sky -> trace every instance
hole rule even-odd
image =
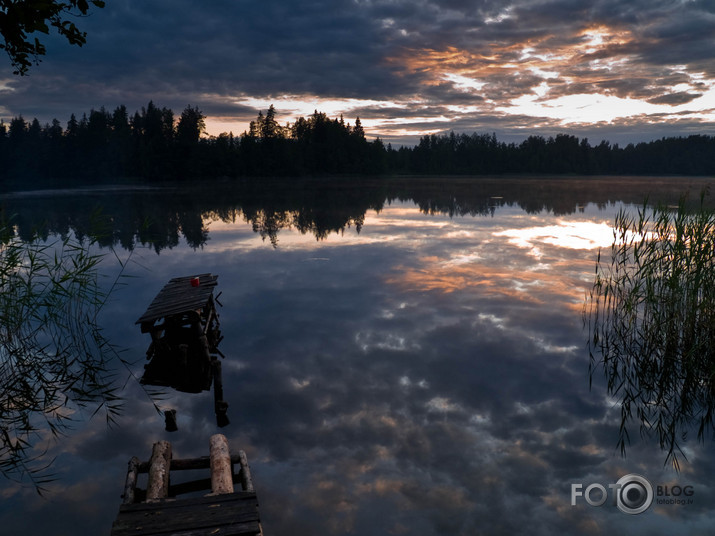
[[[44,40],[49,53],[26,77],[14,76],[8,59],[0,65],[0,117],[7,121],[18,115],[47,122],[57,117],[64,125],[70,114],[125,104],[132,113],[150,102],[173,109],[177,115],[188,105],[197,106],[207,115],[207,134],[242,133],[257,113],[274,103],[281,124],[317,110],[352,123],[359,116],[368,136],[399,144],[415,145],[421,135],[447,132],[496,133],[500,140],[517,141],[533,134],[570,133],[597,143],[602,139],[623,143],[694,134],[715,135],[715,4],[710,0],[445,0],[268,0],[261,2],[218,0],[209,3],[184,0],[108,0],[106,6],[75,22],[87,34],[87,44],[80,49],[52,35]]]

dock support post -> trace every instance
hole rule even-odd
[[[211,362],[212,370],[213,374],[214,404],[217,426],[224,427],[229,424],[229,420],[227,416],[228,403],[223,400],[222,371],[222,364],[218,359],[214,358]]]
[[[132,457],[129,462],[127,474],[125,482],[125,487],[123,497],[123,504],[133,504],[135,501],[135,493],[138,473],[138,469],[140,461],[137,457]]]
[[[246,491],[253,492],[254,488],[251,475],[250,470],[245,452],[241,449],[239,452],[239,462],[240,468],[239,477],[243,490]]]
[[[216,434],[210,437],[210,465],[212,494],[234,493],[231,460],[228,443],[225,436],[221,434]]]
[[[168,496],[170,469],[172,455],[171,446],[169,442],[163,440],[154,444],[153,447],[149,470],[146,502],[154,502],[164,499]]]

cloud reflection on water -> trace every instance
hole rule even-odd
[[[591,281],[597,246],[609,245],[604,227],[618,208],[587,206],[576,214],[556,217],[549,210],[529,214],[515,207],[499,207],[490,215],[427,215],[405,200],[367,213],[359,233],[354,227],[318,240],[295,229],[282,229],[276,248],[256,235],[249,223],[205,221],[210,236],[200,251],[181,245],[158,255],[145,255],[128,292],[134,299],[119,298],[111,307],[111,334],[140,356],[148,342],[131,329],[140,310],[170,276],[209,271],[220,274],[224,363],[224,383],[231,425],[223,430],[233,447],[247,450],[259,496],[265,534],[564,534],[630,534],[703,533],[714,521],[711,498],[712,445],[692,445],[690,470],[677,477],[662,467],[663,456],[655,444],[637,444],[624,461],[614,452],[618,416],[598,385],[589,393],[584,337],[580,316],[583,298]],[[163,433],[163,420],[132,386],[128,420],[116,431],[93,422],[62,446],[63,473],[70,478],[64,490],[88,502],[57,500],[65,511],[103,521],[107,530],[118,506],[125,463],[133,455],[148,458],[152,441],[171,439],[177,457],[205,455],[208,436],[215,431],[210,396],[171,394],[163,404],[178,409],[179,433]],[[697,486],[697,505],[690,509],[656,509],[640,516],[625,516],[613,508],[571,507],[570,483],[613,482],[629,472],[639,472],[654,480],[686,482]],[[46,517],[62,528],[56,509],[19,493],[8,503],[24,511],[55,512]],[[110,467],[110,472],[99,478],[88,476],[86,470]],[[93,478],[112,492],[80,486]],[[87,509],[95,492],[103,501],[94,513]],[[35,527],[50,527],[37,519]]]
[[[299,459],[310,468],[281,478],[293,494],[277,491],[293,516],[274,516],[265,510],[266,524],[286,533],[318,523],[328,533],[500,534],[521,532],[528,526],[531,534],[578,533],[619,528],[628,521],[601,510],[569,507],[569,484],[595,477],[601,479],[630,471],[636,457],[645,473],[660,475],[660,452],[647,446],[624,461],[613,455],[615,423],[599,396],[588,392],[579,313],[602,232],[601,213],[593,223],[579,218],[562,226],[573,237],[575,229],[599,231],[594,239],[580,232],[582,249],[561,246],[553,237],[553,216],[547,213],[512,221],[435,217],[428,226],[419,224],[422,216],[391,206],[374,218],[368,214],[361,234],[348,234],[333,242],[289,241],[280,287],[292,289],[290,297],[261,290],[262,306],[250,318],[270,317],[271,343],[264,336],[245,352],[260,356],[260,367],[253,359],[236,389],[257,402],[249,404],[245,416],[259,461],[292,469]],[[530,244],[541,252],[536,263],[531,251],[505,240],[514,229],[547,229],[549,234],[532,233]],[[291,263],[308,249],[331,261],[316,265]],[[276,496],[269,490],[267,505]]]

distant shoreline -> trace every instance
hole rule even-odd
[[[85,194],[104,194],[108,192],[151,191],[175,188],[204,188],[211,186],[238,184],[282,184],[294,187],[299,184],[360,184],[387,182],[402,182],[426,184],[432,182],[517,181],[532,181],[557,182],[564,181],[595,182],[625,182],[629,183],[679,180],[701,182],[715,181],[715,175],[617,175],[535,174],[525,173],[523,174],[501,174],[477,175],[455,174],[397,174],[373,176],[369,175],[330,175],[289,177],[285,176],[225,177],[185,179],[150,181],[139,178],[108,178],[105,183],[102,179],[74,180],[65,185],[59,184],[62,179],[39,179],[33,183],[16,179],[9,180],[0,185],[0,199],[40,197]]]

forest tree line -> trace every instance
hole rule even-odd
[[[73,113],[65,127],[56,119],[42,126],[36,118],[29,123],[21,116],[12,119],[8,125],[0,120],[0,177],[20,179],[72,179],[101,180],[106,178],[137,177],[152,180],[218,177],[414,174],[461,174],[465,175],[539,173],[550,174],[715,175],[715,137],[704,135],[664,138],[646,143],[630,144],[623,147],[603,141],[593,147],[588,140],[565,134],[553,137],[531,136],[519,144],[499,142],[494,134],[447,134],[423,136],[417,146],[394,148],[378,138],[368,142],[359,118],[351,125],[341,117],[333,119],[319,111],[282,126],[272,105],[265,114],[261,111],[242,135],[205,136],[205,116],[197,107],[187,106],[177,118],[171,109],[160,108],[152,103],[131,115],[123,104],[111,112],[103,108],[92,110],[78,119]]]

